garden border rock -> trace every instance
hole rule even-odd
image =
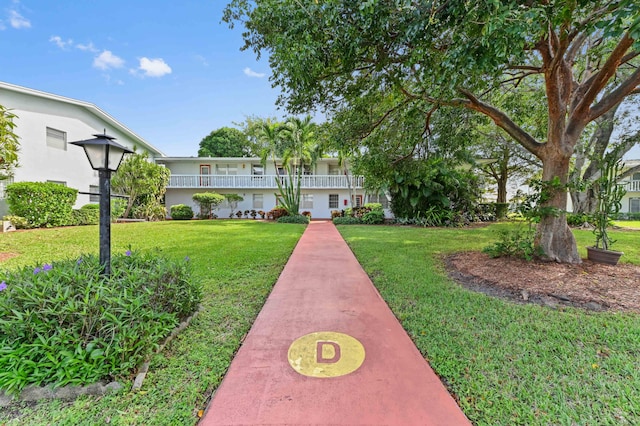
[[[73,400],[80,396],[86,395],[101,396],[111,392],[117,392],[124,388],[123,384],[117,381],[113,381],[108,383],[100,382],[84,386],[80,386],[70,385],[56,388],[51,385],[42,386],[28,386],[23,389],[18,396],[5,393],[4,391],[0,391],[0,408],[7,407],[13,403],[26,402],[32,402],[47,399],[54,399]],[[192,320],[199,314],[202,309],[202,304],[198,308],[194,313],[179,324],[162,343],[157,350],[144,361],[139,368],[131,388],[132,391],[136,391],[141,388],[149,368],[151,358],[162,351],[166,346],[174,338],[189,325]]]

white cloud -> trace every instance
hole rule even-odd
[[[145,76],[154,77],[161,77],[172,72],[172,70],[168,64],[161,58],[157,58],[151,59],[144,57],[139,59],[140,64],[138,69],[143,71]]]
[[[59,36],[53,36],[51,37],[50,37],[49,41],[55,44],[61,49],[65,49],[73,44],[73,40],[72,39],[64,40]]]
[[[29,28],[31,27],[31,24],[29,20],[25,18],[18,12],[14,10],[10,10],[9,13],[9,20],[12,27],[16,29]]]
[[[91,52],[96,53],[99,51],[93,44],[91,41],[89,44],[84,44],[78,43],[74,46],[78,49],[83,51],[87,51]]]
[[[261,78],[265,77],[265,74],[263,73],[259,73],[252,70],[248,67],[246,67],[243,72],[244,72],[244,74],[250,77],[257,78]]]
[[[121,68],[124,64],[125,61],[119,57],[115,55],[110,51],[104,50],[101,54],[95,57],[93,62],[93,66],[100,69],[105,70],[112,68]]]

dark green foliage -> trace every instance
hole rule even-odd
[[[391,209],[396,217],[424,217],[429,215],[439,217],[434,223],[442,224],[451,219],[451,212],[465,213],[474,211],[478,196],[478,189],[476,177],[471,173],[457,170],[442,159],[418,160],[411,159],[399,163],[393,172],[389,189],[392,196]]]
[[[618,220],[628,220],[635,221],[640,220],[640,213],[618,213],[614,215],[612,215],[612,217],[617,219]]]
[[[494,258],[505,256],[510,256],[524,259],[531,262],[535,257],[542,255],[543,253],[535,247],[534,241],[535,233],[535,229],[531,227],[520,227],[516,229],[505,230],[500,230],[498,241],[484,248],[483,252]]]
[[[98,204],[87,204],[78,209],[74,209],[72,212],[71,225],[94,225],[99,224],[100,218],[100,212]]]
[[[224,127],[213,131],[207,136],[201,140],[198,152],[198,157],[246,157],[250,155],[251,149],[249,138],[241,131],[234,128]]]
[[[187,205],[183,204],[179,204],[177,205],[172,205],[170,208],[171,219],[176,220],[188,220],[193,219],[194,213],[191,207]]]
[[[308,224],[310,221],[310,217],[308,216],[297,214],[299,215],[287,215],[279,217],[277,220],[278,223],[289,223],[304,224]]]
[[[112,276],[105,280],[100,274],[101,269],[97,257],[93,255],[0,273],[2,284],[0,292],[0,389],[15,393],[27,385],[83,385],[102,380],[128,376],[146,358],[180,321],[195,312],[202,296],[200,287],[191,280],[187,259],[183,262],[175,262],[154,254],[141,254],[129,252],[112,257]]]
[[[589,215],[585,213],[567,213],[566,218],[567,216],[567,222],[569,226],[577,227],[581,226],[586,222],[587,224],[590,220],[590,219]]]
[[[71,221],[72,209],[77,197],[77,190],[59,184],[47,182],[19,182],[7,185],[7,199],[10,211],[14,215],[24,217],[28,222],[31,227],[48,227],[68,225]]]
[[[336,225],[348,225],[359,224],[363,224],[363,223],[362,219],[358,217],[349,216],[346,216],[342,217],[334,217],[332,222]]]
[[[506,217],[508,212],[509,207],[509,203],[495,203],[495,215],[497,219],[502,219]]]

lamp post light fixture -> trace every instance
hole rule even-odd
[[[111,207],[110,203],[111,193],[111,173],[117,170],[125,154],[129,153],[133,153],[133,151],[115,142],[113,137],[106,134],[94,134],[94,139],[71,142],[70,144],[82,147],[93,169],[99,171],[99,189],[100,197],[99,201],[100,221],[99,231],[100,237],[100,262],[103,276],[110,277],[111,269],[111,258],[110,254],[111,238]]]

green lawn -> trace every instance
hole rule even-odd
[[[581,424],[640,424],[640,315],[584,312],[576,309],[555,310],[534,305],[518,305],[465,290],[446,277],[440,257],[454,251],[480,249],[495,239],[497,230],[513,224],[500,224],[478,229],[435,229],[374,226],[344,226],[338,227],[387,302],[431,365],[454,393],[465,413],[477,425]],[[236,220],[122,224],[113,226],[113,252],[159,248],[177,258],[191,257],[195,274],[203,280],[205,291],[204,312],[159,355],[155,356],[141,392],[127,392],[104,397],[84,397],[72,402],[52,401],[0,410],[0,424],[15,425],[67,424],[158,425],[185,425],[197,423],[197,412],[207,407],[207,399],[219,384],[241,340],[247,332],[303,230],[303,226]],[[5,267],[46,262],[98,249],[98,227],[93,226],[0,234],[0,252],[20,254],[0,265]],[[615,248],[625,252],[622,261],[640,264],[637,231],[613,231],[618,242]],[[590,231],[575,231],[583,255],[593,239]]]
[[[614,225],[625,228],[629,228],[640,229],[640,221],[614,221]]]
[[[102,397],[82,397],[72,402],[52,401],[0,410],[0,425],[96,425],[101,424],[122,425],[187,425],[196,423],[198,411],[206,408],[208,398],[221,381],[242,338],[248,331],[304,229],[301,225],[266,223],[249,220],[202,221],[117,224],[112,228],[112,252],[125,252],[129,247],[138,250],[159,248],[168,255],[181,259],[189,255],[195,276],[202,280],[204,288],[203,310],[187,329],[171,342],[164,352],[153,359],[141,392],[128,392]],[[0,264],[3,268],[27,264],[39,264],[66,257],[76,257],[81,253],[98,251],[98,226],[88,226],[0,234],[0,252],[20,255]]]
[[[535,305],[518,305],[464,289],[448,278],[443,270],[441,256],[455,251],[480,249],[493,240],[497,229],[512,224],[501,224],[479,229],[434,229],[390,227],[342,226],[339,229],[380,292],[425,357],[453,393],[467,416],[477,425],[543,425],[554,424],[631,425],[640,424],[640,314],[594,313],[571,308],[557,310]],[[639,235],[634,231],[614,233],[618,241],[615,249],[624,251],[623,261],[640,264]],[[575,231],[582,255],[586,256],[584,246],[593,244],[590,231]]]

